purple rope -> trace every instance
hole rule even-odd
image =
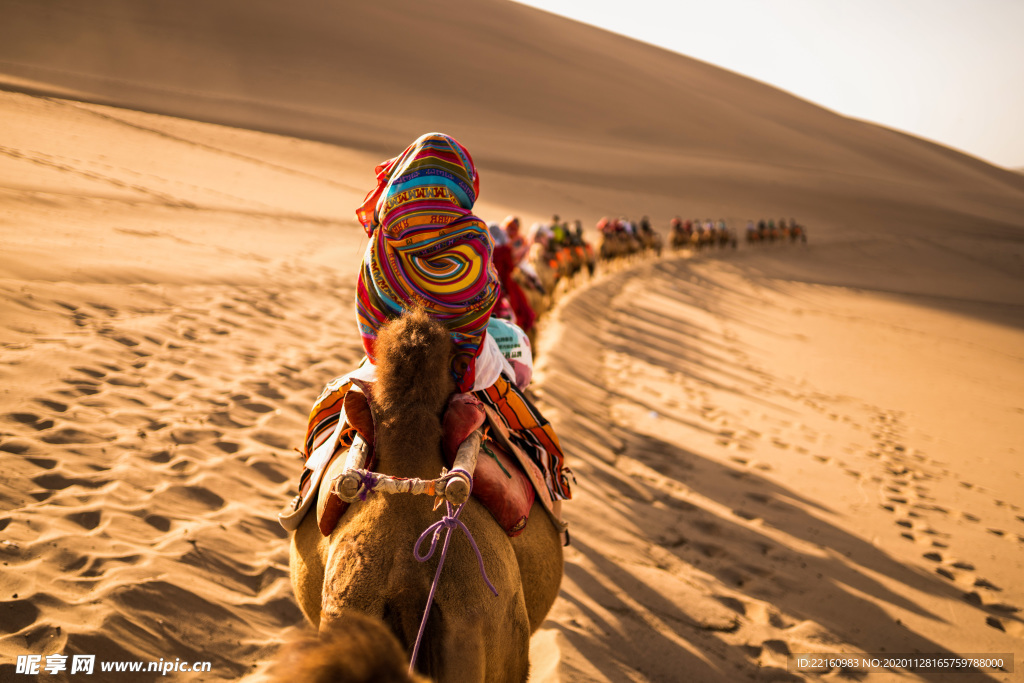
[[[358,492],[358,496],[361,501],[365,502],[369,493],[373,491],[378,482],[378,478],[376,474],[368,470],[361,472],[361,486]]]
[[[421,535],[414,546],[414,555],[418,562],[428,561],[434,553],[438,539],[442,529],[447,531],[442,548],[441,555],[430,591],[410,662],[409,673],[414,673],[415,665],[429,613],[449,547],[451,531],[456,528],[461,528],[470,542],[477,557],[480,570],[485,582],[496,597],[498,592],[487,576],[481,554],[471,533],[463,522],[458,518],[466,503],[461,504],[453,514],[450,503],[445,501],[447,513],[442,519],[428,527]],[[425,539],[432,534],[432,538],[430,548],[426,554],[421,555],[420,548]]]

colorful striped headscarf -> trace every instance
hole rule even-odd
[[[378,183],[356,213],[370,238],[358,279],[356,309],[359,329],[367,356],[374,362],[374,345],[379,328],[408,309],[419,306],[450,330],[455,347],[451,371],[460,391],[470,391],[475,377],[474,363],[483,342],[488,319],[499,294],[499,284],[492,263],[493,242],[486,225],[470,212],[479,191],[477,171],[468,152],[454,139],[438,132],[423,135],[397,157],[376,168]]]

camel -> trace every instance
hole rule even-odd
[[[553,295],[560,276],[556,263],[552,266],[552,260],[545,245],[539,242],[535,242],[530,249],[527,258],[528,263],[532,266],[545,290],[548,295]]]
[[[538,322],[552,306],[552,296],[550,292],[542,292],[530,277],[523,272],[519,267],[513,271],[512,277],[521,287],[531,308],[534,312]],[[536,322],[527,332],[532,349],[537,350],[537,336],[538,326]]]
[[[535,502],[525,531],[510,539],[480,502],[470,497],[459,518],[469,528],[479,548],[488,577],[499,593],[495,596],[486,585],[470,543],[455,529],[427,622],[415,669],[437,681],[526,681],[529,670],[529,637],[541,624],[558,594],[563,565],[560,537],[555,525],[540,503]],[[413,547],[422,531],[441,518],[429,496],[369,494],[365,502],[353,502],[328,538],[319,532],[315,514],[309,514],[292,536],[290,564],[293,588],[300,607],[311,624],[323,634],[358,627],[345,619],[354,610],[380,621],[394,634],[408,664],[441,552],[422,564],[413,557]],[[375,415],[377,464],[374,471],[386,475],[432,479],[439,476],[443,467],[441,415],[454,388],[449,369],[453,345],[446,329],[419,309],[392,321],[381,330],[376,343],[377,379],[371,398]]]
[[[690,236],[693,228],[688,225],[677,224],[672,226],[671,235],[671,247],[675,250],[679,250],[688,247],[690,243]]]

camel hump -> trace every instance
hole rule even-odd
[[[431,406],[443,406],[453,389],[453,382],[450,371],[453,346],[449,331],[440,323],[432,318],[420,307],[406,312],[400,317],[390,321],[380,329],[374,347],[376,359],[378,382],[374,392],[374,401],[382,412],[420,403]]]

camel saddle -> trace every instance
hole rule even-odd
[[[480,400],[471,394],[456,394],[451,397],[444,416],[442,445],[446,464],[451,467],[460,444],[476,429],[484,427],[485,431],[473,479],[473,496],[481,501],[508,536],[517,536],[525,527],[538,491],[544,491],[543,477],[538,467],[510,441],[502,423]],[[336,428],[334,452],[327,464],[316,471],[306,470],[300,485],[300,494],[279,518],[288,531],[297,528],[302,518],[315,502],[318,527],[324,536],[330,535],[349,505],[332,490],[332,482],[344,472],[347,448],[357,433],[372,448],[366,468],[372,470],[376,459],[372,449],[375,434],[373,410],[367,397],[372,390],[372,383],[356,381],[344,398],[344,416]],[[560,527],[564,526],[549,506],[545,506]]]

